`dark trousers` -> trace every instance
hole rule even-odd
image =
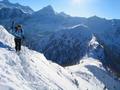
[[[16,51],[20,51],[21,49],[21,39],[17,38],[14,39],[15,43],[15,47]]]

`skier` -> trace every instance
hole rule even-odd
[[[22,28],[23,27],[19,24],[18,23],[15,27],[13,34],[14,34],[15,38],[14,37],[15,44],[15,48],[16,52],[19,52],[21,49],[21,45],[22,41],[24,38],[24,34]]]

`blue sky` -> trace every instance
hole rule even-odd
[[[48,5],[52,5],[55,11],[59,12],[64,11],[64,12],[73,16],[88,17],[96,15],[101,17],[110,18],[119,18],[120,20],[120,0],[8,0],[14,3],[18,2],[19,3],[23,5],[25,5],[29,6],[34,10],[36,11]]]

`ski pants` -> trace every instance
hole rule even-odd
[[[23,41],[19,38],[16,38],[14,39],[15,43],[15,47],[16,51],[20,51],[21,49],[21,41]]]

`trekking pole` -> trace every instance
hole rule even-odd
[[[14,27],[15,22],[13,20],[10,28],[10,33],[13,33]]]

